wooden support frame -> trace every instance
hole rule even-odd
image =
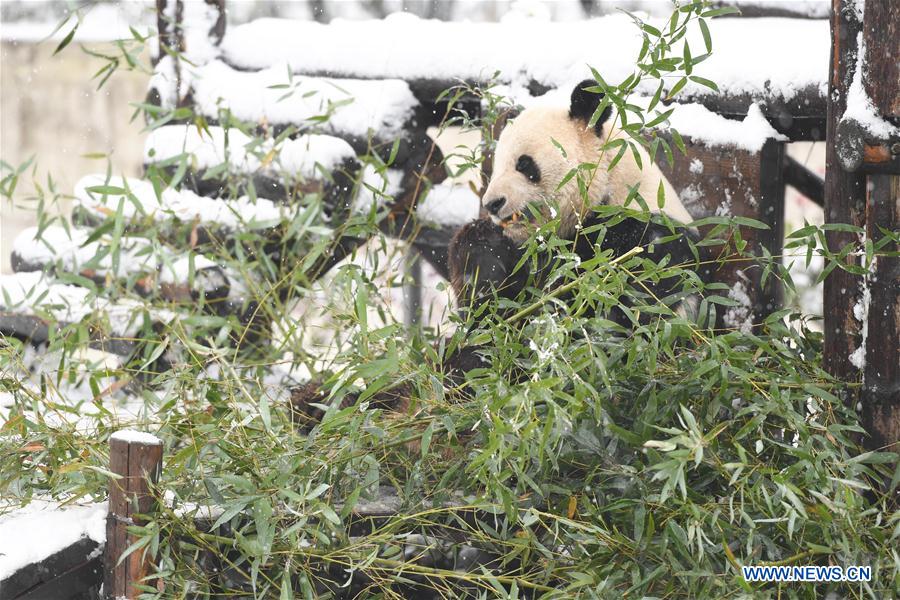
[[[780,263],[782,254],[784,236],[785,186],[784,169],[786,153],[785,143],[769,138],[760,151],[758,218],[769,225],[769,229],[757,232],[758,252],[762,256],[764,248],[772,260]],[[777,271],[773,270],[764,283],[761,276],[753,279],[761,288],[757,291],[754,312],[757,318],[761,320],[770,314],[780,309],[783,303],[783,287],[776,275]]]
[[[848,264],[869,269],[863,277],[837,268],[825,279],[825,365],[832,374],[848,383],[862,382],[860,388],[846,387],[845,400],[860,411],[860,420],[867,433],[864,442],[871,449],[900,451],[900,320],[900,245],[885,239],[887,232],[900,232],[900,136],[895,128],[876,128],[877,134],[854,118],[844,118],[851,83],[861,81],[870,107],[881,120],[900,124],[900,25],[895,17],[900,9],[900,0],[886,0],[866,3],[862,24],[854,0],[832,0],[832,72],[829,80],[825,204],[826,223],[847,223],[865,229],[865,241],[875,249],[874,261],[864,261],[851,254],[846,257]],[[858,242],[854,233],[828,231],[826,237],[830,251],[838,252],[844,245]],[[859,57],[860,41],[864,41],[866,56]],[[856,72],[860,65],[866,65],[863,73]]]
[[[824,190],[825,186],[824,179],[811,171],[798,161],[787,154],[784,157],[784,165],[783,174],[785,185],[792,187],[807,197],[819,206],[824,206]]]
[[[835,141],[840,120],[847,107],[847,95],[856,65],[856,40],[861,28],[855,12],[854,0],[833,0],[831,22],[832,45],[831,52],[831,69],[827,102],[827,135],[824,209],[825,222],[847,224],[862,228],[865,224],[865,176],[857,173],[848,173],[842,169]],[[841,269],[834,269],[824,282],[824,360],[826,369],[840,380],[851,382],[858,381],[859,373],[849,358],[861,343],[861,326],[854,316],[853,308],[860,301],[862,278]],[[828,247],[832,252],[857,241],[857,236],[850,232],[830,231],[825,234]],[[858,265],[858,258],[849,254],[846,259],[848,264]],[[847,402],[853,402],[853,398],[848,397]]]
[[[156,500],[150,493],[150,487],[158,481],[162,466],[163,445],[160,440],[149,434],[126,430],[114,433],[110,438],[110,471],[119,477],[110,479],[109,490],[109,511],[107,519],[107,541],[105,549],[104,591],[108,598],[117,600],[121,598],[136,599],[141,593],[138,585],[147,585],[145,580],[152,571],[152,558],[146,548],[135,550],[120,562],[122,555],[137,539],[127,530],[130,525],[138,525],[142,523],[140,516],[152,513]]]
[[[869,301],[865,316],[867,320],[864,375],[860,398],[862,423],[868,434],[868,444],[871,448],[900,450],[896,447],[900,439],[900,244],[888,244],[879,253],[867,282]],[[867,237],[877,242],[883,235],[882,230],[900,232],[900,175],[879,175],[871,177],[867,219]]]

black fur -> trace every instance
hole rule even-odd
[[[467,224],[458,231],[449,245],[449,259],[451,284],[462,307],[466,307],[489,296],[492,288],[497,289],[502,296],[512,298],[518,295],[527,284],[528,274],[525,268],[513,273],[515,267],[522,255],[522,249],[505,235],[502,228],[489,219],[480,219]]]
[[[513,299],[528,285],[530,277],[538,287],[552,258],[548,256],[540,257],[538,272],[529,272],[530,265],[526,264],[513,272],[525,252],[505,236],[501,228],[488,219],[481,219],[465,225],[452,240],[449,248],[451,283],[462,306],[487,301],[494,289],[500,297]],[[597,253],[612,250],[612,258],[619,257],[638,245],[643,247],[642,257],[657,263],[667,258],[670,265],[685,265],[688,269],[696,261],[690,245],[696,236],[689,231],[679,227],[674,235],[664,224],[631,218],[603,220],[595,215],[587,219],[574,243],[574,250],[583,262],[593,259]],[[649,293],[662,300],[676,292],[680,279],[674,277],[656,282],[644,282]],[[702,281],[707,279],[708,273],[700,272]]]
[[[516,165],[516,170],[523,175],[532,183],[539,183],[541,180],[541,173],[539,167],[531,156],[524,154],[518,157]]]
[[[593,87],[597,85],[596,81],[590,79],[586,79],[577,85],[572,92],[571,97],[569,115],[571,118],[584,121],[586,125],[590,120],[597,109],[604,96],[604,93],[597,93],[586,91],[585,88]],[[595,132],[600,135],[602,131],[602,125],[608,120],[611,115],[611,108],[607,107],[600,116],[594,127]]]

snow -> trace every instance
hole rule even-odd
[[[753,320],[752,303],[747,291],[744,281],[735,281],[727,296],[739,304],[731,307],[727,309],[723,319],[724,323],[727,327],[735,329],[743,333],[750,333],[752,330]]]
[[[329,172],[339,167],[342,163],[355,157],[355,153],[348,143],[337,137],[322,135],[302,135],[295,139],[287,139],[276,145],[274,139],[252,138],[235,128],[208,127],[204,132],[191,125],[169,125],[152,130],[145,143],[144,157],[145,163],[159,163],[186,154],[190,155],[193,166],[198,169],[209,169],[227,162],[231,172],[245,174],[265,170],[274,176],[281,173],[294,177],[310,179],[320,175],[319,168]]]
[[[813,18],[828,18],[831,10],[831,0],[730,0],[729,3],[735,5],[739,8],[751,8],[778,9],[788,11]]]
[[[751,152],[759,152],[768,139],[787,141],[786,137],[775,130],[769,123],[756,103],[751,104],[745,118],[741,121],[732,120],[715,113],[700,104],[690,103],[677,105],[669,118],[670,125],[684,136],[690,136],[693,141],[710,147],[721,146],[731,146]],[[694,163],[690,171],[694,173]],[[699,172],[703,172],[701,163]]]
[[[129,444],[134,443],[146,445],[161,445],[162,441],[157,437],[149,433],[139,431],[131,429],[123,429],[115,432],[110,436],[110,440],[115,440],[124,442]]]
[[[693,174],[697,175],[701,175],[704,170],[704,163],[698,158],[696,158],[691,161],[689,168],[689,171]]]
[[[335,19],[328,26],[313,22],[281,19],[261,19],[228,29],[221,47],[225,61],[239,68],[264,69],[275,66],[283,73],[286,62],[294,72],[368,78],[433,79],[450,82],[460,79],[487,81],[498,69],[504,82],[533,80],[551,87],[571,86],[589,75],[588,64],[598,69],[610,83],[617,83],[632,73],[641,42],[639,32],[627,15],[619,14],[572,22],[550,22],[537,18],[510,19],[500,24],[423,20],[409,14],[393,14],[382,20],[354,21]],[[826,93],[830,39],[828,20],[764,18],[758,19],[715,19],[708,22],[713,42],[713,55],[695,68],[695,74],[715,81],[722,91],[732,94],[747,93],[790,100],[801,89],[812,87]],[[705,47],[698,26],[687,35],[695,57]],[[691,81],[684,92],[703,96],[716,93]],[[660,24],[660,19],[650,19],[651,23]]]
[[[173,513],[178,517],[188,516],[200,519],[215,520],[224,513],[224,508],[214,505],[205,505],[187,501],[180,501],[176,495],[172,490],[164,490],[163,499],[166,506],[173,509]]]
[[[353,211],[357,213],[367,213],[373,206],[380,207],[391,201],[401,190],[401,183],[404,175],[403,171],[396,169],[388,169],[381,173],[372,165],[366,165],[363,169],[360,188],[353,205]]]
[[[53,315],[57,320],[69,322],[79,321],[92,312],[88,303],[90,292],[85,288],[73,285],[51,284],[42,272],[27,272],[8,275],[0,275],[0,305],[4,310],[27,314],[34,314],[34,307]]]
[[[52,224],[41,231],[38,227],[30,227],[23,230],[14,240],[12,251],[28,264],[37,266],[53,264],[59,262],[64,271],[78,273],[85,269],[90,269],[101,275],[109,274],[114,276],[121,277],[138,272],[156,271],[156,261],[150,249],[151,245],[147,240],[139,238],[123,238],[119,251],[119,260],[118,269],[113,274],[112,263],[112,253],[107,253],[100,261],[92,262],[107,245],[100,240],[86,243],[90,232],[83,229],[67,228]]]
[[[874,138],[885,139],[891,136],[900,134],[900,128],[894,126],[887,121],[880,117],[865,89],[864,80],[866,76],[866,48],[863,33],[859,32],[857,38],[857,64],[851,84],[847,92],[847,106],[843,115],[842,120],[852,119],[858,121]]]
[[[866,361],[866,350],[868,334],[869,314],[869,310],[871,299],[871,293],[868,279],[868,275],[861,285],[861,296],[853,308],[853,314],[856,319],[861,325],[861,340],[860,345],[849,357],[849,361],[858,369],[862,371],[865,369]]]
[[[159,281],[163,284],[183,284],[189,281],[191,270],[190,265],[193,260],[194,272],[195,274],[204,269],[213,268],[219,265],[202,254],[195,254],[192,256],[185,256],[171,262],[171,264],[163,265],[160,269],[160,276]]]
[[[478,218],[480,207],[480,198],[466,184],[454,184],[450,182],[444,182],[431,188],[425,198],[418,203],[417,213],[420,219],[443,225],[454,226],[462,225]]]
[[[0,516],[0,580],[6,579],[22,568],[42,560],[84,538],[88,538],[100,544],[106,544],[106,530],[107,503],[59,506],[55,502],[34,499],[27,505]]]
[[[155,34],[155,26],[151,25],[152,13],[133,0],[120,2],[94,4],[89,11],[83,13],[72,41],[74,43],[104,42],[121,39],[134,39],[129,27],[133,27],[142,36],[150,36]],[[59,23],[55,20],[41,21],[24,21],[4,22],[0,28],[0,40],[14,42],[37,42],[49,39],[57,43],[67,36],[78,21],[74,18],[70,18],[66,25],[53,33]]]
[[[0,275],[0,310],[26,315],[49,316],[55,321],[63,324],[78,322],[89,316],[105,317],[113,333],[123,337],[133,337],[143,327],[143,312],[148,312],[153,320],[161,322],[170,322],[176,315],[170,311],[153,307],[144,302],[129,298],[124,298],[114,301],[92,294],[88,289],[79,286],[55,283],[42,272],[24,272],[10,275]]]
[[[316,77],[292,76],[284,63],[265,64],[259,72],[243,72],[232,68],[220,60],[215,60],[193,70],[193,98],[199,112],[210,118],[218,118],[220,109],[227,107],[238,120],[256,123],[264,122],[275,125],[293,125],[303,128],[315,128],[324,132],[363,137],[371,130],[381,137],[389,139],[399,136],[413,115],[417,102],[406,82],[390,78],[373,81]],[[334,44],[333,40],[314,50],[317,55],[331,57]],[[321,48],[328,48],[328,52],[322,52]]]
[[[268,227],[284,218],[290,211],[289,207],[278,205],[264,198],[257,198],[255,202],[246,196],[235,199],[217,199],[200,196],[188,190],[165,189],[158,200],[151,183],[143,180],[114,176],[107,181],[107,176],[99,174],[85,176],[76,184],[74,192],[75,204],[101,218],[105,218],[116,212],[122,194],[105,194],[88,191],[92,187],[109,185],[120,189],[127,185],[132,194],[122,204],[123,215],[127,219],[149,214],[157,221],[165,221],[174,217],[184,222],[195,221],[202,225],[223,227],[232,230],[243,228],[259,229]]]

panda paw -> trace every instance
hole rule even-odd
[[[450,277],[451,284],[461,305],[469,305],[476,299],[486,296],[494,289],[504,297],[514,297],[524,287],[528,275],[522,270],[514,272],[523,252],[517,244],[504,234],[504,229],[489,219],[480,219],[464,225],[451,240],[448,250]]]

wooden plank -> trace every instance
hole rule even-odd
[[[842,223],[864,228],[866,209],[866,183],[864,175],[846,172],[842,169],[837,148],[837,131],[840,120],[846,109],[847,93],[855,70],[857,41],[860,25],[856,18],[854,0],[833,0],[831,24],[832,41],[828,100],[824,218],[826,223]],[[858,380],[860,374],[849,358],[860,344],[860,324],[854,316],[853,307],[859,301],[862,281],[860,277],[836,267],[824,281],[824,366],[834,377],[850,382]],[[828,248],[835,252],[846,245],[858,242],[856,234],[850,232],[830,231],[825,233]],[[858,264],[858,257],[848,256],[845,261],[849,264]],[[854,403],[855,398],[849,393],[846,401]]]
[[[136,585],[147,583],[143,581],[153,571],[152,558],[144,548],[134,551],[125,560],[118,562],[121,556],[138,538],[128,533],[127,529],[130,524],[141,525],[144,521],[139,515],[149,514],[154,509],[155,499],[150,493],[150,485],[158,480],[161,469],[163,447],[160,441],[146,434],[135,436],[133,432],[117,432],[110,437],[110,470],[121,477],[117,479],[110,478],[109,497],[109,513],[107,523],[107,542],[105,556],[106,567],[104,588],[108,598],[137,598],[141,592]]]
[[[84,537],[67,547],[37,562],[18,570],[5,579],[0,580],[0,600],[18,600],[48,598],[63,600],[84,595],[93,588],[99,588],[102,581],[102,560],[99,554],[91,558],[98,548],[98,543],[90,538]]]
[[[671,166],[660,152],[657,163],[677,192],[689,213],[696,219],[714,215],[747,217],[766,222],[767,218],[760,212],[767,209],[771,215],[781,215],[777,205],[783,206],[783,196],[779,196],[779,185],[783,195],[783,176],[779,173],[766,174],[775,180],[763,190],[763,172],[761,168],[761,154],[731,147],[709,147],[685,137],[686,154],[675,151]],[[725,310],[719,317],[719,324],[732,328],[755,324],[777,304],[777,296],[772,293],[767,297],[760,283],[762,269],[757,261],[737,254],[731,239],[727,247],[713,246],[707,259],[721,261],[713,265],[712,281],[730,286],[738,295],[745,292],[750,300],[750,307],[739,307]],[[770,250],[779,248],[773,240],[778,234],[741,226],[741,238],[747,242],[747,249],[759,257],[761,244],[765,244]],[[770,146],[766,151],[770,169],[781,169],[777,165],[784,152],[776,146]]]
[[[888,449],[897,452],[900,439],[900,253],[900,244],[888,244],[880,252],[868,281],[870,297],[867,317],[868,321],[863,384],[860,401],[862,423],[868,433],[866,444],[870,449]],[[870,177],[871,188],[867,219],[867,237],[877,245],[884,234],[880,230],[900,231],[900,176],[882,176]],[[893,256],[882,255],[893,252]]]

